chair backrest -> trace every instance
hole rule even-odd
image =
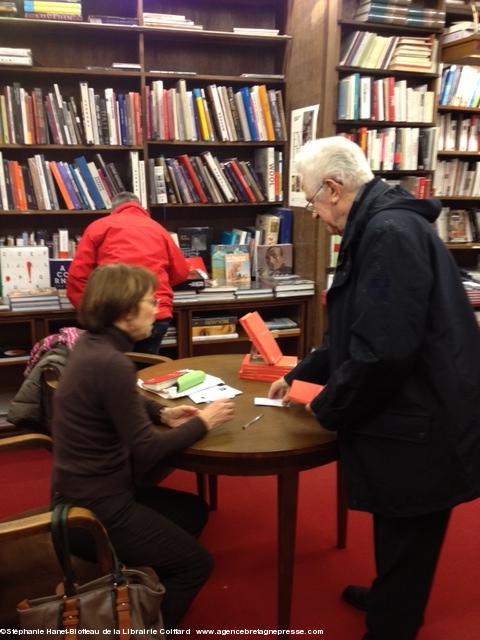
[[[172,358],[165,356],[158,355],[146,353],[134,352],[126,352],[125,355],[133,362],[137,365],[137,369],[140,369],[149,366],[166,362],[172,361]]]
[[[61,571],[54,552],[50,534],[51,522],[51,511],[0,522],[0,627],[9,628],[18,625],[16,605],[25,598],[31,599],[54,594],[62,578]],[[73,563],[75,572],[81,582],[87,581],[106,573],[111,573],[111,559],[106,532],[102,525],[92,512],[83,508],[73,507],[68,514],[68,526],[72,528],[80,528],[88,531],[94,538],[97,551],[98,564],[83,561],[73,557]]]

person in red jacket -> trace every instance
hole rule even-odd
[[[142,207],[137,197],[131,192],[121,192],[113,198],[111,214],[92,223],[85,229],[69,271],[67,282],[67,295],[74,307],[78,309],[90,274],[97,266],[118,263],[146,268],[156,276],[159,285],[155,293],[156,306],[156,320],[150,337],[135,344],[135,351],[158,354],[161,341],[172,319],[173,297],[172,287],[186,280],[189,272],[189,267],[181,251],[174,242],[166,229],[151,218],[150,213]]]

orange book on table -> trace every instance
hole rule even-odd
[[[293,381],[287,396],[286,400],[304,405],[308,404],[324,389],[324,385],[317,384],[295,379]]]
[[[276,364],[283,356],[281,349],[270,331],[258,312],[255,311],[242,316],[239,321],[251,341],[266,364],[272,365]]]

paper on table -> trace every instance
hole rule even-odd
[[[282,399],[273,399],[260,397],[256,397],[254,400],[254,404],[260,406],[266,406],[287,407],[283,403]]]
[[[146,390],[156,394],[165,399],[176,399],[189,396],[190,394],[225,383],[221,378],[207,374],[205,380],[200,384],[180,392],[174,386],[160,391],[152,391],[149,389]],[[136,381],[140,388],[144,389],[143,383],[140,379]]]
[[[212,402],[219,399],[224,399],[233,398],[243,392],[227,385],[220,385],[218,386],[212,387],[203,391],[197,391],[193,393],[190,393],[189,398],[196,403]]]

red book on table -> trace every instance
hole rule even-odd
[[[291,402],[295,402],[304,405],[308,404],[324,389],[323,385],[308,382],[297,379],[293,381],[286,399]]]

